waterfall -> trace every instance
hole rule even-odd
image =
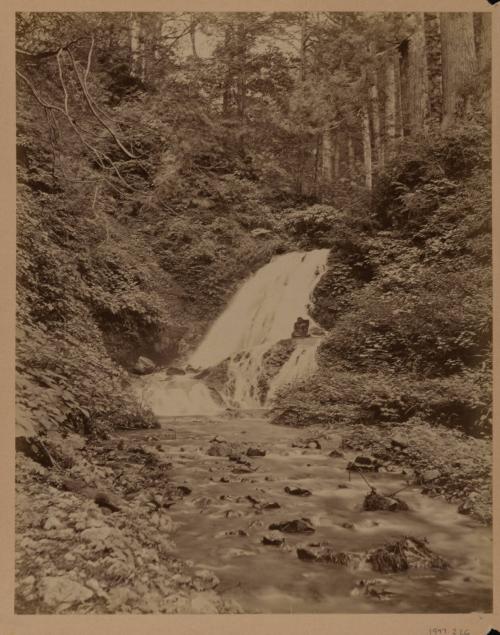
[[[261,385],[266,357],[280,341],[290,339],[297,317],[309,318],[311,327],[317,326],[309,316],[308,309],[311,293],[325,270],[329,249],[320,249],[307,252],[291,252],[274,258],[243,283],[221,315],[215,321],[198,347],[188,359],[188,365],[201,370],[225,364],[228,380],[223,390],[214,391],[193,373],[173,378],[158,374],[143,380],[142,397],[158,416],[179,415],[214,414],[230,406],[242,408],[262,407]],[[267,404],[283,385],[314,372],[316,365],[315,354],[320,341],[318,336],[294,339],[294,348],[288,358],[270,380],[265,400]]]

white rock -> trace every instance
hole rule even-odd
[[[88,588],[72,580],[66,576],[46,576],[40,581],[39,588],[43,601],[47,605],[51,607],[57,606],[63,603],[70,605],[84,602],[94,596],[94,592]]]
[[[61,522],[57,517],[53,516],[49,516],[45,522],[44,524],[44,528],[45,530],[58,529],[62,527],[62,523]]]
[[[112,532],[111,528],[107,526],[101,527],[89,528],[82,531],[81,536],[85,540],[92,542],[99,542],[107,540],[110,536]]]

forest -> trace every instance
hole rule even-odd
[[[29,13],[16,14],[17,136],[17,238],[16,441],[20,495],[18,530],[21,539],[34,533],[33,513],[43,525],[49,500],[69,509],[80,491],[68,484],[68,478],[134,498],[133,485],[111,479],[119,435],[156,434],[159,419],[134,390],[140,358],[174,374],[201,342],[245,280],[276,259],[292,253],[328,250],[325,270],[313,290],[308,311],[320,335],[314,372],[279,387],[265,414],[278,430],[342,432],[344,451],[362,451],[404,468],[409,481],[431,498],[451,502],[465,519],[483,528],[491,523],[491,44],[491,13],[344,13],[322,12],[266,13]],[[31,562],[36,548],[23,540],[19,550],[21,578],[16,609],[21,612],[120,612],[239,612],[225,598],[186,608],[178,596],[164,607],[147,580],[139,590],[108,594],[101,580],[74,600],[58,599],[55,586],[40,587]],[[146,551],[143,562],[167,567],[169,581],[182,569],[154,561],[147,538],[149,523],[122,509],[123,525],[136,532],[125,550]],[[140,495],[166,477],[156,456],[137,446],[135,461],[149,468],[133,475]],[[117,562],[113,580],[132,580],[124,561]],[[293,353],[283,345],[270,361],[281,366]],[[209,375],[227,380],[227,363]],[[193,592],[216,588],[206,578]],[[170,559],[176,550],[162,535]]]

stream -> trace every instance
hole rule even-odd
[[[456,506],[420,494],[417,488],[407,488],[400,494],[411,510],[406,512],[361,511],[368,486],[360,476],[345,469],[354,454],[346,452],[343,457],[331,458],[324,449],[293,447],[312,434],[311,430],[288,428],[269,424],[261,413],[255,411],[237,418],[213,417],[163,417],[154,437],[168,447],[172,482],[190,487],[191,493],[175,504],[169,511],[175,527],[172,537],[176,545],[176,555],[213,571],[220,580],[218,591],[223,597],[237,602],[246,613],[451,612],[489,611],[491,607],[491,530],[456,512]],[[401,536],[426,537],[430,548],[449,562],[447,570],[415,569],[400,573],[378,574],[369,569],[356,570],[300,560],[295,552],[298,544],[328,541],[336,550],[361,551],[376,547]],[[249,459],[253,472],[224,456],[211,456],[206,453],[213,438],[265,450],[265,456]],[[304,517],[309,518],[316,530],[313,535],[283,534],[286,542],[281,546],[264,545],[261,538],[269,532],[269,524]],[[381,472],[366,476],[379,492],[390,493],[405,487],[404,476]],[[383,580],[393,595],[383,600],[358,593],[357,582],[374,579]],[[132,431],[121,434],[129,442],[143,442],[150,432]],[[292,496],[284,491],[285,486],[307,488],[312,494],[306,497]],[[279,503],[278,509],[262,509],[264,503]],[[250,496],[260,504],[253,504],[246,496]]]
[[[456,507],[424,495],[404,481],[404,474],[385,471],[371,472],[364,477],[345,468],[357,455],[348,451],[332,457],[325,445],[306,442],[315,433],[312,427],[297,429],[271,425],[265,416],[282,386],[313,376],[317,368],[316,352],[326,334],[310,315],[311,294],[327,267],[328,249],[289,253],[274,258],[244,282],[198,346],[174,373],[162,371],[138,379],[135,388],[140,399],[153,410],[162,427],[154,435],[172,463],[170,478],[177,485],[185,485],[191,492],[168,509],[175,527],[172,537],[179,557],[213,571],[219,580],[218,593],[250,613],[454,612],[487,611],[491,609],[491,535],[489,529],[456,512]],[[335,553],[371,551],[406,536],[427,541],[427,547],[450,565],[443,570],[415,565],[400,573],[378,574],[366,561],[358,568],[298,558],[297,545],[328,544]],[[381,494],[388,495],[405,488],[401,495],[409,511],[363,511],[364,497],[371,491],[365,479]],[[270,525],[307,518],[314,528],[307,534],[273,532],[275,544],[263,544],[263,536],[269,536]],[[135,431],[125,434],[140,443],[151,433]],[[239,446],[232,457],[213,445]],[[310,496],[290,495],[284,488],[309,490]],[[259,449],[264,456],[245,457],[249,448]]]

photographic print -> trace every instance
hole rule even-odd
[[[15,614],[383,614],[487,613],[492,611],[491,39],[491,12],[480,12],[20,12],[16,13],[17,268]]]

